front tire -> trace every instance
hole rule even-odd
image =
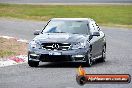
[[[28,65],[31,67],[37,67],[39,65],[39,61],[35,61],[29,60],[30,56],[30,52],[28,52]]]
[[[39,64],[39,62],[35,61],[28,61],[28,65],[31,67],[37,67]]]
[[[86,61],[86,65],[90,67],[92,66],[93,62],[92,58],[92,54],[91,51],[89,52],[88,53],[85,57]]]

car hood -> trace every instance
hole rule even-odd
[[[80,34],[76,34],[62,33],[44,33],[46,34],[41,34],[35,37],[33,40],[37,41],[41,43],[45,43],[48,42],[46,43],[51,42],[65,43],[79,42],[82,42],[86,40],[87,36],[88,35]]]

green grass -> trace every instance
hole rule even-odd
[[[39,20],[43,21],[46,20],[46,21],[50,19],[50,18],[59,17],[83,17],[88,18],[88,17],[92,18],[98,22],[99,24],[110,25],[128,25],[128,26],[132,25],[132,5],[83,5],[85,6],[77,5],[79,6],[73,5],[74,6],[66,5],[25,5],[7,4],[0,4],[0,17],[10,17],[24,19]]]
[[[7,56],[14,55],[16,53],[10,50],[0,50],[0,57],[2,58]]]

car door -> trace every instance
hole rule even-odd
[[[99,55],[100,49],[100,44],[99,46],[100,42],[100,37],[98,36],[92,36],[91,40],[90,38],[90,44],[92,45],[92,49],[91,53],[92,51],[92,56],[95,57],[97,57]],[[93,21],[89,23],[90,31],[91,36],[93,33],[94,32],[99,32],[96,27],[95,24],[95,22]]]

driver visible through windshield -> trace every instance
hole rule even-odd
[[[65,33],[80,34],[88,34],[88,29],[89,31],[88,27],[87,22],[83,21],[76,21],[62,20],[51,20],[45,28],[44,27],[43,33]]]

